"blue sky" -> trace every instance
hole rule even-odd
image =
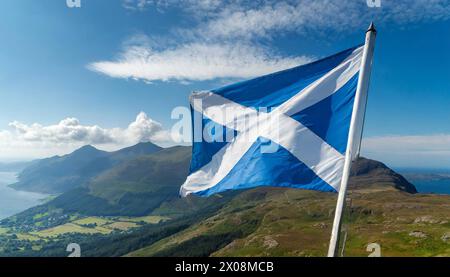
[[[446,1],[381,1],[381,8],[368,8],[365,0],[342,3],[338,1],[229,1],[207,0],[198,1],[94,0],[81,0],[81,8],[68,8],[65,0],[4,0],[0,12],[0,96],[0,160],[18,160],[66,153],[85,143],[90,143],[105,149],[115,149],[147,138],[163,145],[174,120],[169,117],[173,108],[188,105],[188,95],[193,90],[216,88],[230,82],[245,79],[321,58],[363,42],[365,30],[372,19],[376,23],[378,33],[362,153],[395,166],[450,167],[450,37],[450,3]]]

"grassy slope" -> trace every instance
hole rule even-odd
[[[124,163],[102,174],[93,180],[89,185],[90,194],[94,196],[102,198],[112,203],[117,203],[127,194],[147,193],[158,194],[162,197],[167,194],[170,194],[179,189],[179,185],[183,182],[186,176],[190,157],[190,148],[186,147],[174,147],[162,150],[155,154],[140,157]]]
[[[256,189],[241,194],[215,215],[187,229],[139,250],[130,253],[129,256],[189,256],[193,253],[216,256],[325,256],[331,228],[336,195],[326,193],[286,189]],[[366,248],[369,243],[375,242],[380,243],[383,256],[450,256],[450,242],[445,242],[441,239],[444,234],[450,231],[450,196],[411,194],[395,190],[390,187],[373,185],[369,188],[351,190],[351,208],[346,211],[344,227],[349,229],[345,256],[367,256]],[[221,236],[226,238],[228,234],[231,238],[226,245],[211,245],[217,248],[209,247],[211,251],[198,251],[196,247],[207,248],[208,241],[205,237]],[[419,238],[408,235],[413,231],[423,232],[427,237]],[[414,222],[421,217],[425,217],[425,222]],[[196,241],[202,241],[204,245],[192,244]],[[181,251],[190,245],[189,251]]]

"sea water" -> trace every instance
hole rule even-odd
[[[17,181],[17,172],[0,172],[0,220],[13,215],[21,212],[31,207],[41,204],[49,195],[45,194],[31,192],[19,191],[7,186],[14,183]]]

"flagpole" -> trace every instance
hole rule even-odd
[[[366,106],[373,56],[376,34],[377,32],[373,23],[371,23],[366,33],[364,50],[362,58],[360,71],[355,98],[349,133],[349,137],[347,147],[343,172],[335,213],[328,253],[328,257],[336,257],[338,250],[339,238],[341,223],[347,188],[352,162],[359,154],[359,152],[361,141],[363,124]]]

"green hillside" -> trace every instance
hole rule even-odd
[[[325,256],[327,249],[336,201],[336,194],[278,188],[259,188],[241,193],[214,215],[178,233],[131,253],[127,256],[316,256]],[[347,230],[345,256],[367,256],[366,246],[370,243],[375,242],[381,244],[383,256],[450,256],[450,196],[426,195],[417,194],[414,186],[401,176],[381,163],[362,158],[353,164],[348,197],[348,207],[345,214],[343,230]]]
[[[216,214],[184,230],[136,251],[131,252],[126,256],[326,256],[337,195],[326,193],[288,189],[263,189],[247,191],[236,197]],[[410,194],[384,185],[370,187],[371,189],[352,189],[349,194],[351,205],[346,211],[343,228],[348,231],[344,256],[368,256],[366,249],[368,244],[375,242],[381,244],[382,256],[450,256],[450,196]]]
[[[190,160],[190,148],[186,147],[175,147],[162,150],[152,155],[143,156],[123,163],[103,173],[91,181],[88,185],[89,191],[91,195],[102,198],[111,203],[118,203],[125,197],[137,194],[141,195],[146,194],[146,198],[158,197],[163,199],[161,202],[174,195],[174,191],[177,192],[181,183],[183,183],[188,173],[188,167]]]
[[[154,213],[161,215],[168,215],[177,217],[204,209],[216,203],[207,198],[192,197],[185,199],[180,199],[178,194],[180,186],[186,178],[189,166],[191,151],[190,147],[174,147],[160,150],[152,154],[141,155],[133,159],[126,160],[101,173],[83,185],[63,193],[47,203],[30,209],[15,216],[16,222],[30,222],[29,218],[37,214],[45,214],[36,221],[44,227],[51,227],[68,221],[67,214],[79,214],[85,216],[142,216]],[[230,193],[224,198],[228,199],[234,193]],[[5,219],[6,224],[10,224],[11,219]]]
[[[163,202],[178,198],[178,193],[179,187],[186,177],[190,158],[190,147],[175,147],[173,148],[164,149],[153,154],[142,156],[122,163],[104,172],[93,179],[83,187],[65,193],[47,204],[47,205],[62,209],[66,212],[75,212],[88,215],[135,215],[133,216],[145,215],[152,212],[152,210],[158,208]]]

